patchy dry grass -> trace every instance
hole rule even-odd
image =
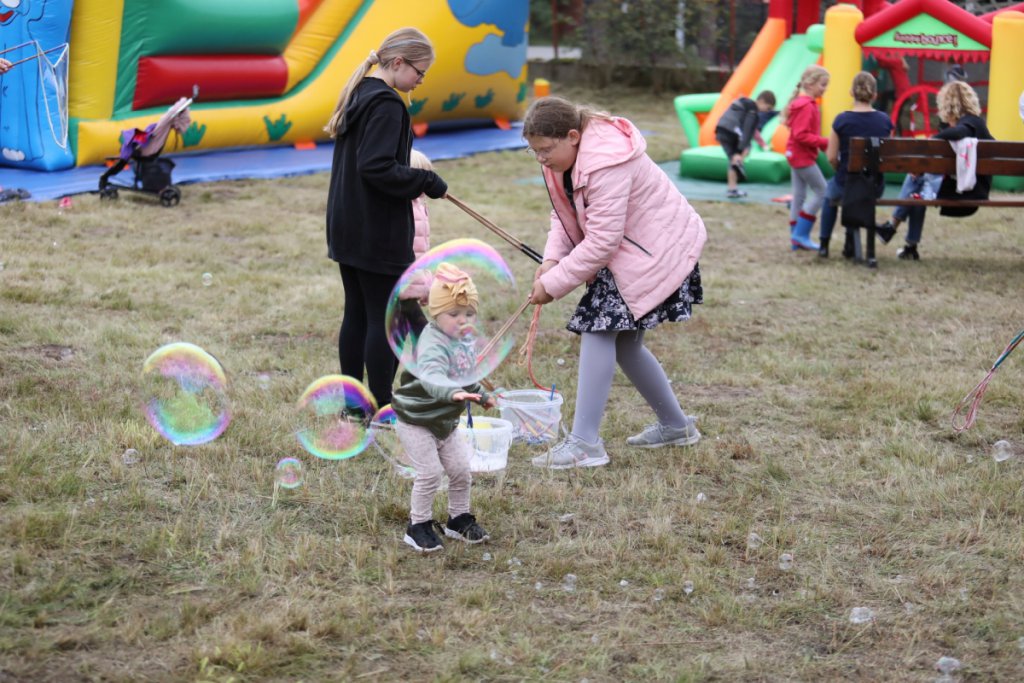
[[[55,203],[0,206],[0,554],[0,681],[515,680],[931,680],[941,655],[960,658],[962,680],[1021,680],[1024,627],[1024,465],[1019,458],[996,464],[987,453],[996,438],[1024,442],[1022,359],[1012,356],[993,381],[974,431],[956,437],[948,425],[952,407],[982,376],[1024,319],[1024,218],[1012,210],[989,210],[962,221],[929,216],[921,263],[902,263],[884,246],[878,272],[787,250],[783,208],[701,202],[711,238],[702,263],[707,299],[692,322],[649,335],[688,412],[698,414],[705,438],[695,449],[630,450],[623,439],[649,419],[627,381],[617,378],[604,428],[613,464],[595,471],[553,474],[528,467],[529,448],[515,445],[506,478],[478,477],[474,508],[495,539],[485,548],[449,547],[437,557],[419,558],[400,545],[410,488],[371,453],[340,463],[306,457],[290,435],[293,402],[312,379],[336,370],[335,336],[343,304],[336,268],[324,257],[325,174],[300,178],[188,186],[176,210],[126,198],[109,205],[81,196],[62,214]],[[232,383],[235,420],[220,440],[197,448],[175,448],[152,432],[137,408],[140,363],[154,348],[176,339],[198,343],[223,361]],[[455,195],[538,249],[542,247],[548,203],[533,162],[522,153],[499,153],[438,164]],[[650,137],[656,159],[676,157],[682,138],[668,102],[621,90],[588,98],[635,119]],[[547,308],[537,350],[536,373],[574,398],[577,340],[562,328],[572,300]],[[526,283],[534,265],[446,202],[432,204],[434,241],[469,235],[492,241]],[[306,484],[273,498],[273,467],[285,454],[304,458]],[[498,372],[505,387],[527,387],[525,370],[510,362]],[[858,605],[875,611],[874,623],[851,625],[847,614]],[[574,593],[560,588],[567,572],[579,576]],[[121,461],[126,447],[140,451],[137,465]],[[790,572],[778,568],[783,551],[796,558]],[[751,531],[764,543],[747,547]]]

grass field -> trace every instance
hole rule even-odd
[[[313,459],[294,440],[295,400],[313,379],[337,371],[336,336],[344,301],[337,269],[324,255],[326,174],[296,178],[189,185],[175,210],[128,197],[111,204],[83,195],[62,212],[55,202],[0,206],[0,681],[645,680],[708,681],[933,681],[940,656],[959,659],[958,681],[1024,679],[1024,462],[1024,355],[1012,355],[994,377],[973,429],[959,436],[949,427],[952,408],[978,382],[1024,321],[1024,216],[1013,210],[988,210],[959,221],[929,213],[920,263],[896,261],[895,246],[881,247],[878,271],[788,250],[785,208],[774,205],[696,203],[711,236],[701,262],[706,300],[689,323],[661,328],[647,336],[705,437],[695,448],[628,449],[623,440],[651,419],[628,382],[617,375],[603,430],[613,462],[594,471],[550,473],[528,466],[536,450],[515,444],[506,477],[478,476],[473,507],[493,542],[420,557],[401,544],[411,487],[371,451],[340,463]],[[159,345],[190,341],[220,358],[228,375],[235,418],[220,439],[199,447],[175,447],[155,433],[139,411],[141,363]],[[549,203],[534,162],[523,152],[504,152],[437,164],[454,194],[538,250],[543,247]],[[579,292],[544,309],[534,362],[538,378],[563,388],[571,418],[579,341],[562,328]],[[651,132],[651,153],[659,161],[677,156],[683,140],[669,100],[622,89],[594,100]],[[505,255],[525,294],[535,265],[447,202],[432,202],[433,243],[466,236],[487,240]],[[274,493],[274,465],[286,455],[303,460],[305,484]],[[525,369],[509,359],[495,377],[506,388],[529,387]],[[503,320],[518,302],[510,295],[486,302],[488,314]],[[989,452],[998,438],[1015,443],[1018,457],[996,463]],[[851,624],[852,608],[872,609],[873,620]],[[579,577],[572,592],[562,587],[566,573]]]

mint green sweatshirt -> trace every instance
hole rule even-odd
[[[429,323],[424,329],[416,346],[416,355],[420,378],[418,378],[404,368],[400,378],[401,386],[393,392],[392,405],[399,420],[405,423],[425,427],[440,440],[446,438],[456,429],[461,414],[465,409],[465,401],[456,402],[451,398],[457,390],[481,394],[481,403],[485,403],[488,398],[479,381],[463,387],[445,386],[452,382],[448,378],[450,369],[476,360],[464,358],[467,350],[444,334],[434,323]]]

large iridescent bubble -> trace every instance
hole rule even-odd
[[[363,384],[354,378],[343,375],[329,375],[318,379],[308,386],[298,401],[298,427],[295,433],[299,442],[310,454],[322,459],[335,460],[350,458],[362,452],[369,445],[370,436],[367,428],[377,409],[373,396]]]
[[[506,262],[494,248],[481,241],[473,239],[457,239],[437,246],[415,261],[402,275],[392,292],[386,312],[385,322],[390,346],[404,367],[415,376],[441,386],[462,387],[478,382],[495,370],[508,355],[515,343],[512,330],[499,335],[499,330],[518,304],[515,280]],[[423,344],[424,328],[429,321],[428,296],[430,285],[439,266],[444,263],[454,266],[469,275],[478,293],[479,300],[475,325],[460,331],[456,336],[445,335],[433,326]],[[446,366],[445,374],[439,374],[433,363],[441,355]]]
[[[176,445],[198,445],[212,441],[225,431],[231,419],[230,405],[227,394],[227,379],[221,364],[213,356],[194,344],[179,342],[160,347],[145,360],[141,374],[144,414],[156,431]]]

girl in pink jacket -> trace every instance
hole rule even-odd
[[[816,163],[819,151],[828,148],[828,139],[821,135],[821,116],[816,101],[826,91],[829,81],[829,74],[822,66],[812,65],[806,68],[793,95],[783,111],[782,120],[790,129],[785,155],[791,168],[792,197],[790,207],[791,246],[793,250],[804,249],[819,251],[819,245],[811,240],[810,236],[816,217],[825,197],[826,183],[823,173]],[[809,187],[812,196],[806,196]]]
[[[424,270],[400,292],[400,306],[406,319],[410,322],[412,329],[418,337],[428,322],[420,306],[426,304],[432,282],[429,270]],[[425,195],[421,195],[411,201],[414,221],[413,251],[416,259],[421,258],[429,249],[430,230],[428,209]],[[414,148],[410,154],[410,167],[430,171],[434,170],[428,157]]]
[[[646,154],[646,141],[630,121],[582,107],[555,96],[537,99],[526,112],[523,135],[541,166],[553,207],[543,263],[538,269],[530,300],[540,305],[561,298],[585,283],[587,288],[566,328],[581,335],[577,400],[571,434],[547,453],[532,460],[535,466],[558,469],[604,465],[610,460],[598,432],[617,363],[655,413],[658,421],[626,440],[630,446],[651,447],[695,444],[701,437],[692,419],[684,414],[661,365],[644,343],[644,333],[662,323],[688,320],[693,304],[703,303],[698,260],[707,236],[702,220],[663,171]]]

